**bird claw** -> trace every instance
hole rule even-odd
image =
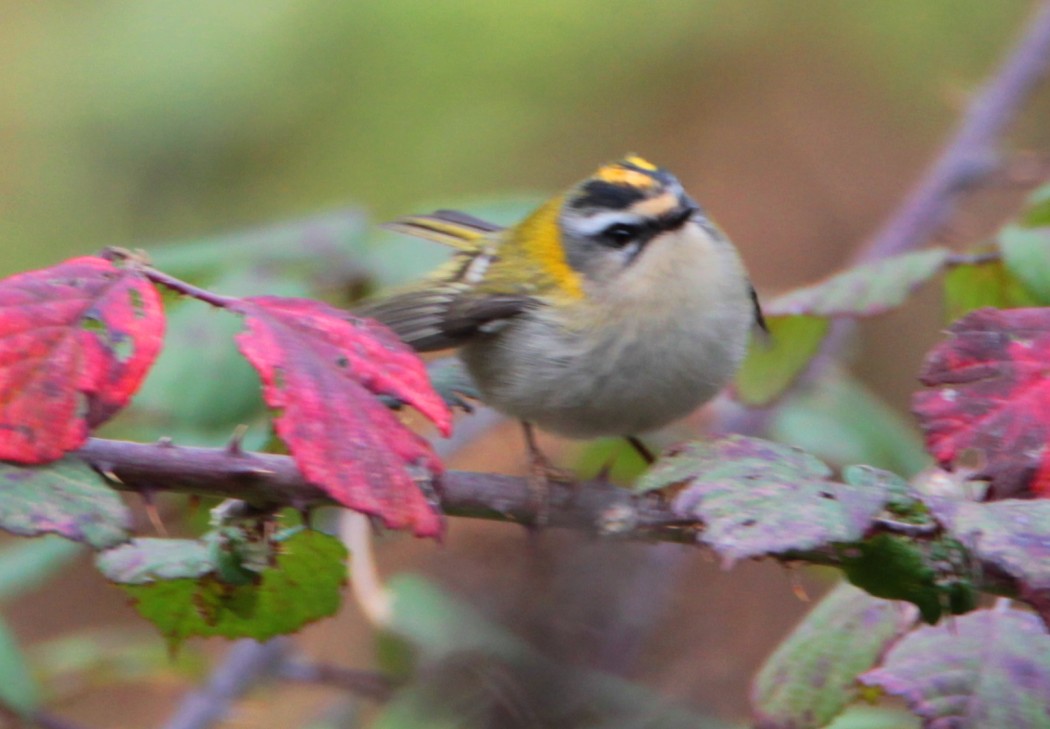
[[[531,526],[538,529],[549,525],[552,502],[552,482],[574,485],[579,481],[572,471],[554,465],[537,446],[531,427],[528,423],[523,423],[526,440],[528,460],[528,485],[531,498],[534,506],[535,518]]]

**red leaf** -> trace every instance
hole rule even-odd
[[[929,451],[947,468],[967,450],[979,452],[982,465],[974,477],[990,481],[993,498],[1032,495],[1050,498],[1050,308],[1004,310],[985,308],[974,312],[954,323],[949,330],[952,338],[934,348],[927,358],[919,379],[928,386],[941,386],[938,390],[917,392],[912,405],[923,429]]]
[[[277,433],[288,446],[304,476],[349,508],[381,517],[389,528],[412,528],[416,536],[439,536],[443,527],[439,515],[427,501],[409,469],[420,466],[439,474],[443,467],[425,440],[406,427],[373,394],[392,395],[416,408],[448,435],[452,417],[446,404],[432,391],[422,361],[387,328],[316,301],[275,297],[253,297],[240,300],[233,308],[246,316],[247,330],[236,337],[241,351],[261,374],[266,404],[284,411],[274,420]]]
[[[51,268],[19,274],[0,281],[0,459],[28,463],[49,462],[82,445],[90,429],[102,423],[129,402],[161,348],[164,324],[160,298],[152,284],[134,268],[119,268],[101,257],[74,258]]]

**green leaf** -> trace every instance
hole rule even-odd
[[[833,464],[864,463],[911,476],[929,464],[929,459],[924,450],[921,437],[911,421],[903,418],[854,378],[841,371],[830,371],[781,405],[774,413],[768,432],[774,440],[799,447]]]
[[[635,448],[623,438],[602,438],[589,443],[585,446],[576,461],[574,466],[576,473],[603,473],[612,483],[630,484],[636,481],[649,466]]]
[[[14,710],[25,719],[31,716],[40,707],[40,691],[23,654],[4,620],[0,619],[0,702]]]
[[[0,463],[0,528],[24,536],[52,533],[101,549],[126,541],[130,514],[118,493],[104,483],[103,478],[78,458],[69,457],[43,466],[20,466]]]
[[[772,301],[766,308],[772,316],[803,315],[830,317],[841,316],[870,316],[884,313],[901,305],[912,292],[940,271],[948,259],[949,251],[943,248],[933,248],[905,254],[854,267],[833,276],[822,282],[790,292]]]
[[[108,431],[142,440],[164,436],[203,445],[219,445],[228,439],[234,426],[260,421],[265,415],[258,376],[234,345],[234,336],[244,327],[240,319],[193,301],[168,301],[166,345],[131,407]],[[219,293],[236,297],[266,294],[310,298],[333,284],[344,290],[349,282],[364,275],[361,260],[367,247],[368,220],[359,210],[342,210],[260,228],[157,246],[149,251],[156,267],[167,273],[202,284]],[[265,428],[254,429],[246,447],[262,447]]]
[[[999,244],[1005,269],[1022,283],[1028,294],[1040,305],[1050,305],[1050,227],[1028,228],[1017,226],[1008,226],[999,233]]]
[[[921,729],[921,722],[916,716],[896,707],[870,706],[861,704],[849,707],[831,723],[827,725],[825,729]]]
[[[798,449],[755,438],[732,436],[717,441],[693,442],[664,457],[640,479],[635,488],[647,491],[685,482],[672,505],[675,513],[704,522],[704,528],[698,538],[719,553],[727,563],[750,557],[808,549],[838,542],[859,541],[877,514],[894,495],[889,484],[880,482],[859,487],[832,481],[830,470],[823,462]]]
[[[947,249],[935,248],[906,254],[848,269],[819,283],[795,290],[773,300],[764,307],[770,334],[770,343],[754,342],[737,378],[737,396],[744,404],[756,406],[769,404],[792,384],[818,350],[828,328],[828,318],[845,316],[862,317],[884,313],[902,304],[910,294],[942,269],[949,256]]]
[[[1006,308],[1019,308],[1038,305],[1038,301],[1013,274],[1009,272],[1002,261],[997,260],[971,264],[963,264],[950,267],[944,278],[944,289],[946,320],[951,322],[974,310],[985,307]]]
[[[128,543],[100,553],[96,559],[96,565],[107,579],[122,584],[145,584],[163,580],[200,577],[216,570],[208,543],[200,540],[150,538],[137,538]]]
[[[175,241],[151,247],[150,254],[154,265],[169,274],[203,284],[211,282],[234,271],[242,271],[249,265],[257,271],[280,271],[286,274],[296,270],[333,276],[352,274],[358,270],[360,256],[365,249],[369,224],[366,216],[359,209],[344,209],[291,221],[186,241]]]
[[[1050,183],[1037,189],[1030,194],[1026,204],[1026,209],[1020,221],[1023,226],[1033,228],[1046,227],[1050,226]]]
[[[766,315],[766,321],[769,332],[768,336],[761,334],[753,335],[747,356],[736,376],[735,387],[736,397],[744,404],[757,407],[769,404],[782,394],[795,380],[817,353],[830,325],[827,319],[813,316],[778,316]]]
[[[184,651],[174,660],[170,653],[157,641],[155,632],[145,626],[140,629],[130,629],[119,623],[106,628],[88,627],[72,633],[65,633],[41,643],[34,643],[29,652],[29,658],[43,685],[80,685],[87,682],[95,689],[98,685],[135,681],[156,682],[170,676],[174,679],[196,681],[206,674],[209,662],[205,656],[195,651]]]
[[[29,540],[20,540],[5,545],[0,550],[0,601],[10,601],[37,587],[75,559],[83,548],[76,543],[56,536],[49,535]]]
[[[1021,303],[1016,306],[1035,305],[1050,305],[1050,185],[1044,185],[1029,196],[1026,209],[1017,223],[1006,226],[999,232],[998,241],[1004,268],[1022,283],[1029,303]]]
[[[858,675],[872,667],[889,644],[911,627],[915,619],[914,611],[902,611],[897,603],[876,598],[846,583],[841,583],[824,597],[780,645],[759,671],[752,689],[752,706],[756,714],[770,726],[790,726],[796,729],[814,729],[824,726],[856,697],[855,683]]]
[[[250,637],[260,641],[297,631],[306,624],[334,614],[340,606],[342,586],[346,579],[345,549],[339,540],[319,532],[306,530],[299,532],[280,544],[274,565],[261,573],[256,584],[234,585],[223,582],[213,571],[200,577],[155,581],[151,583],[122,585],[141,615],[155,624],[173,649],[190,636]],[[185,554],[175,556],[173,560],[179,568],[185,569]]]
[[[166,345],[129,410],[117,423],[115,430],[133,435],[136,440],[154,439],[163,435],[203,445],[222,445],[239,424],[256,422],[267,413],[260,394],[260,380],[254,369],[237,349],[234,338],[244,327],[241,319],[192,300],[169,306]],[[303,281],[292,278],[275,276],[267,270],[235,270],[218,278],[213,287],[218,293],[240,296],[270,293],[286,296],[307,296],[311,293]],[[261,446],[266,428],[256,428],[252,433],[260,442],[245,447]]]
[[[903,538],[885,534],[879,534],[866,541],[843,550],[842,561],[843,570],[849,581],[872,595],[883,598],[910,602],[918,607],[923,619],[929,623],[936,623],[942,613],[942,600],[946,595],[936,581],[936,574],[927,562],[923,553],[915,545]]]
[[[920,628],[905,637],[889,651],[880,667],[861,676],[861,681],[900,698],[931,727],[1008,727],[1012,729],[1045,729],[1050,723],[1047,708],[1050,704],[1050,638],[1043,623],[1034,615],[1016,610],[982,610],[960,617],[947,624]]]

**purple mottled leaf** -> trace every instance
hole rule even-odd
[[[859,486],[830,481],[831,470],[820,460],[796,448],[754,438],[733,436],[717,441],[691,443],[662,459],[639,480],[639,489],[647,490],[685,483],[685,488],[674,498],[673,509],[683,517],[699,519],[706,525],[698,539],[715,549],[728,564],[743,558],[808,549],[836,542],[858,541],[891,496],[890,481],[878,480]]]
[[[928,498],[927,502],[936,518],[946,527],[950,534],[961,542],[980,560],[994,564],[1018,580],[1021,597],[1033,604],[1045,618],[1050,615],[1043,607],[1050,598],[1050,500],[1006,500],[991,502],[978,502],[946,498]]]
[[[909,634],[890,650],[880,667],[860,676],[861,683],[880,688],[889,694],[903,699],[911,710],[923,719],[925,729],[1041,729],[1050,726],[1050,636],[1037,616],[1016,610],[983,610],[958,617],[947,623],[921,628]]]
[[[752,708],[761,729],[814,729],[825,726],[856,697],[855,683],[858,675],[872,666],[890,643],[915,623],[917,612],[914,607],[874,597],[847,583],[841,583],[814,608],[781,644],[758,673],[752,689]]]
[[[87,544],[97,549],[111,547],[127,540],[130,514],[117,492],[105,484],[102,478],[81,460],[68,458],[42,466],[22,466],[0,463],[0,528],[19,535],[30,536],[52,533]]]

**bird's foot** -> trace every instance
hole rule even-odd
[[[537,528],[545,527],[550,521],[553,482],[575,485],[579,480],[572,471],[555,466],[538,447],[530,423],[522,422],[526,440],[528,463],[528,484],[531,498],[534,506],[535,517],[532,527]]]

